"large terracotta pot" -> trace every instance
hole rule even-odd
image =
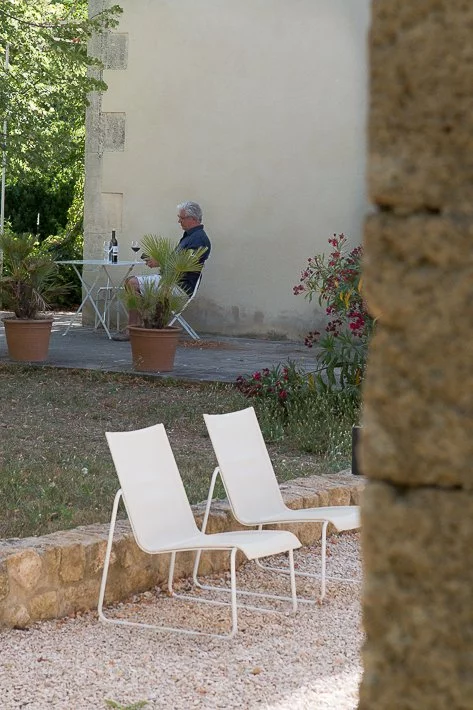
[[[133,361],[134,370],[148,372],[167,372],[173,370],[175,354],[181,329],[177,327],[173,326],[160,329],[149,329],[130,326],[129,330]]]
[[[52,319],[37,319],[31,320],[27,319],[5,318],[4,322],[7,345],[10,358],[17,361],[36,362],[40,362],[46,360],[48,353],[52,323]]]

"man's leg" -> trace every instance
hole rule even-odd
[[[134,309],[130,309],[128,312],[128,326],[137,326],[141,325],[141,321],[140,316],[138,311]],[[127,279],[125,283],[125,288],[129,288],[138,293],[140,292],[140,286],[139,282],[137,278],[133,276]]]
[[[129,341],[129,335],[128,326],[139,326],[141,322],[138,310],[133,309],[129,309],[128,312],[128,323],[126,328],[122,331],[116,334],[112,335],[112,340],[119,341]],[[135,277],[130,277],[125,280],[124,286],[138,293],[139,293],[140,289],[139,280]]]
[[[150,283],[158,285],[160,278],[160,274],[154,274],[150,275],[137,277],[133,276],[125,280],[125,287],[133,290],[139,294],[145,283]],[[134,309],[129,309],[128,314],[128,326],[141,326],[142,324],[140,316],[138,311]],[[112,340],[119,340],[117,341],[129,340],[129,333],[127,329],[125,331],[114,336],[112,336]]]

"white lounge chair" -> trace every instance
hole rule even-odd
[[[287,531],[243,531],[214,534],[204,534],[197,528],[164,426],[160,424],[136,431],[106,434],[107,439],[121,486],[114,501],[98,606],[99,619],[111,623],[192,634],[202,634],[203,632],[109,618],[102,613],[118,505],[122,496],[136,542],[143,551],[150,554],[171,553],[168,581],[168,588],[171,596],[217,604],[230,604],[222,602],[175,594],[172,587],[176,552],[181,551],[210,550],[230,550],[231,587],[224,590],[231,595],[232,628],[229,634],[203,633],[207,635],[223,638],[231,638],[237,632],[237,596],[235,562],[236,553],[239,549],[250,559],[287,552],[289,556],[292,610],[296,612],[297,606],[293,558],[293,550],[299,547],[300,543],[296,536]]]
[[[322,523],[321,586],[320,601],[324,598],[326,591],[326,536],[328,523],[332,523],[338,531],[352,530],[360,527],[359,506],[334,506],[293,510],[287,507],[283,500],[270,458],[261,431],[254,409],[251,407],[240,411],[219,415],[203,414],[219,466],[213,471],[202,529],[205,533],[217,475],[221,476],[233,514],[242,525],[257,526],[261,530],[264,525],[310,522],[318,522]],[[198,554],[194,569],[194,581],[196,581],[199,562]],[[297,572],[296,575],[317,578],[314,574]],[[273,570],[277,568],[264,567]]]

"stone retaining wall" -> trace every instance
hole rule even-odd
[[[35,621],[60,617],[96,607],[104,561],[109,524],[100,524],[42,536],[0,541],[0,625],[11,627],[25,628]],[[169,555],[147,555],[137,547],[127,521],[117,521],[106,595],[107,604],[128,598],[132,594],[149,589],[164,582],[167,578]],[[336,474],[296,479],[281,486],[284,499],[291,508],[302,508],[335,505],[359,504],[364,481],[347,471]],[[214,501],[207,532],[221,532],[240,528],[231,515],[227,501]],[[205,574],[228,568],[228,553],[214,552],[202,556],[201,571]],[[298,536],[303,544],[311,544],[320,538],[321,524],[299,524],[291,528]],[[191,576],[194,557],[193,553],[179,553],[176,562],[176,577]],[[200,504],[193,507],[197,525],[201,524],[205,505]]]

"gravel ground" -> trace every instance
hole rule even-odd
[[[107,707],[182,710],[193,708],[212,709],[309,710],[353,710],[357,707],[358,689],[361,674],[360,651],[362,640],[360,605],[360,585],[331,582],[324,605],[301,605],[297,615],[239,611],[239,634],[230,641],[115,627],[99,623],[95,613],[35,625],[29,631],[11,630],[0,632],[0,710],[93,710]],[[109,612],[129,618],[138,611],[140,619],[159,619],[164,623],[180,620],[195,625],[204,621],[220,631],[228,630],[228,609],[173,600],[155,590],[134,599],[135,604],[120,604]],[[329,574],[361,577],[358,533],[329,538]],[[287,581],[255,569],[254,564],[247,564],[239,573],[241,586],[287,590]],[[320,548],[315,546],[296,551],[296,563],[300,569],[316,571]],[[315,594],[313,585],[303,582],[297,586],[300,594]]]

